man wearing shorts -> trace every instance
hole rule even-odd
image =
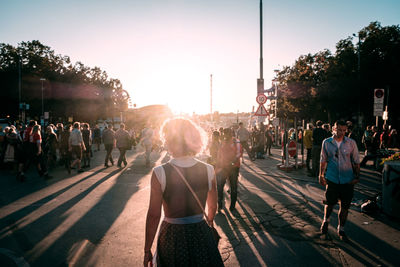
[[[338,225],[337,232],[341,240],[348,240],[344,230],[344,226],[346,222],[350,205],[353,195],[354,189],[354,185],[359,182],[360,165],[358,149],[355,141],[345,136],[347,126],[344,121],[337,121],[333,128],[333,136],[325,139],[322,144],[320,164],[319,183],[326,187],[325,196],[326,198],[324,210],[324,218],[321,227],[321,233],[326,235],[328,231],[329,219],[333,209],[339,199],[340,207],[338,217]]]

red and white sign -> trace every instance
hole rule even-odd
[[[288,144],[288,154],[292,157],[294,157],[295,156],[297,151],[297,147],[296,142],[292,140],[292,142],[291,140]]]
[[[263,106],[265,105],[260,104],[257,110],[254,115],[255,116],[268,116],[269,114],[265,107]]]
[[[264,94],[260,94],[258,95],[257,95],[256,99],[257,103],[261,105],[266,103],[267,102],[267,98]]]

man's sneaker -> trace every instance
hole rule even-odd
[[[346,234],[343,230],[339,230],[338,233],[338,237],[339,235],[340,240],[344,241],[348,241],[348,238]]]
[[[323,222],[320,228],[321,234],[327,234],[328,230],[329,223],[326,221],[324,222]]]
[[[77,172],[80,173],[84,172],[84,169],[80,168],[80,170],[79,168]]]

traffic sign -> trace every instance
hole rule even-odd
[[[267,97],[263,94],[258,94],[256,98],[257,103],[261,105],[266,103],[267,99]]]
[[[384,101],[384,89],[374,89],[374,111],[373,109],[374,116],[381,116],[383,115]]]
[[[288,144],[288,154],[292,157],[294,157],[296,154],[297,150],[296,146],[297,148],[296,142],[292,140],[292,142],[291,140]]]
[[[260,104],[257,110],[254,115],[255,116],[268,116],[269,114],[265,107],[263,106],[265,105]]]

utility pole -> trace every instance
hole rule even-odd
[[[42,110],[41,114],[43,121],[44,122],[44,86],[43,84],[46,79],[44,78],[40,78],[41,84],[41,95],[42,105],[41,103]],[[44,125],[44,124],[43,122],[43,127]]]
[[[22,118],[22,112],[21,114],[22,108],[26,108],[21,106],[21,58],[19,54],[18,56],[18,91],[19,101],[18,105],[19,111],[19,119],[21,122]]]
[[[212,100],[212,94],[213,96],[212,91],[212,74],[210,74],[210,110],[211,122],[213,122],[213,115]]]
[[[262,94],[264,91],[263,69],[263,28],[262,7],[262,0],[260,0],[260,77],[257,81],[257,95],[260,94]]]

